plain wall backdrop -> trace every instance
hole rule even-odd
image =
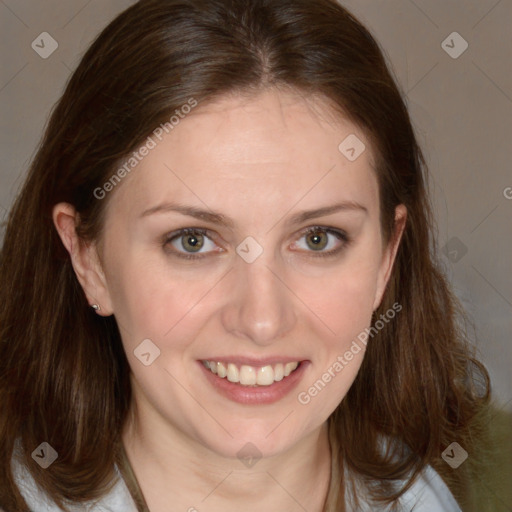
[[[342,0],[342,4],[351,10],[373,33],[385,51],[406,97],[415,127],[429,164],[432,194],[438,223],[442,262],[455,290],[475,323],[479,354],[491,373],[496,400],[500,406],[512,411],[512,346],[511,342],[512,296],[512,175],[510,162],[512,158],[512,1],[505,0]],[[0,0],[1,51],[0,102],[1,165],[0,170],[0,220],[4,220],[33,157],[52,107],[82,55],[94,38],[116,15],[134,2],[121,0]]]

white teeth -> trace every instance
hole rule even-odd
[[[217,365],[217,373],[219,377],[224,378],[227,376],[227,371],[226,366],[222,363],[218,362]]]
[[[273,383],[275,379],[275,375],[274,370],[271,366],[265,366],[258,369],[256,382],[258,385],[267,386]]]
[[[240,384],[247,386],[250,385],[255,385],[256,383],[257,372],[256,372],[255,368],[246,365],[242,365],[240,369],[239,380]]]
[[[274,380],[277,381],[281,381],[284,377],[284,368],[283,364],[279,363],[274,368]]]
[[[243,365],[239,368],[234,363],[224,363],[211,361],[203,361],[204,366],[209,369],[212,373],[216,374],[221,378],[227,377],[227,380],[234,383],[238,383],[244,386],[268,386],[283,379],[291,374],[298,366],[299,362],[290,362],[285,364],[281,363],[256,368],[248,365]]]
[[[292,362],[294,363],[287,363],[284,368],[284,375],[285,377],[289,376],[291,372],[295,370],[297,368],[298,364],[297,362]]]
[[[229,363],[227,369],[227,379],[231,382],[235,383],[239,382],[239,371],[235,364]]]

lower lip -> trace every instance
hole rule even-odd
[[[243,404],[269,404],[274,403],[280,400],[292,391],[297,386],[303,375],[309,363],[306,361],[301,362],[298,368],[287,377],[268,386],[260,386],[256,387],[248,386],[244,386],[238,383],[232,383],[225,378],[221,378],[214,374],[199,361],[200,366],[207,379],[220,394],[235,402]]]

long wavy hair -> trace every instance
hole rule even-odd
[[[122,13],[102,32],[83,57],[52,114],[39,149],[11,211],[0,256],[0,464],[0,506],[8,512],[27,509],[8,464],[17,445],[23,462],[36,482],[59,506],[99,498],[111,488],[114,480],[116,450],[131,401],[129,369],[114,316],[103,318],[91,311],[52,221],[52,207],[61,201],[73,204],[80,216],[77,232],[85,242],[102,237],[103,216],[109,197],[99,201],[93,192],[110,179],[118,163],[142,144],[153,131],[192,97],[202,104],[231,92],[248,92],[282,86],[331,100],[333,107],[365,131],[376,157],[383,235],[388,242],[393,232],[395,206],[404,203],[409,214],[389,283],[375,319],[398,302],[404,309],[369,341],[363,364],[350,390],[331,417],[339,444],[339,460],[366,485],[375,502],[392,503],[410,486],[415,476],[429,463],[441,474],[460,503],[470,503],[467,481],[471,475],[471,461],[454,472],[440,457],[444,449],[455,440],[475,457],[480,430],[478,419],[490,397],[487,370],[474,358],[456,300],[438,266],[431,208],[427,193],[426,168],[403,97],[379,47],[367,29],[334,0],[141,0]],[[56,449],[59,458],[45,471],[30,456],[43,440]],[[391,442],[384,454],[379,441],[383,435]],[[340,478],[339,487],[352,484]],[[399,488],[390,484],[405,480]]]

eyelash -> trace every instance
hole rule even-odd
[[[352,240],[344,231],[324,226],[312,226],[303,230],[300,234],[299,240],[303,237],[316,232],[321,231],[334,236],[344,243],[335,249],[325,252],[320,252],[308,251],[312,257],[320,257],[325,258],[337,256],[341,252],[350,244]],[[211,236],[208,236],[209,231],[202,228],[184,228],[167,235],[164,241],[164,247],[168,246],[172,241],[185,235],[199,235],[208,237],[211,241]],[[172,254],[178,257],[188,260],[195,260],[204,259],[208,255],[197,255],[189,253],[183,253],[178,251],[172,250]]]

